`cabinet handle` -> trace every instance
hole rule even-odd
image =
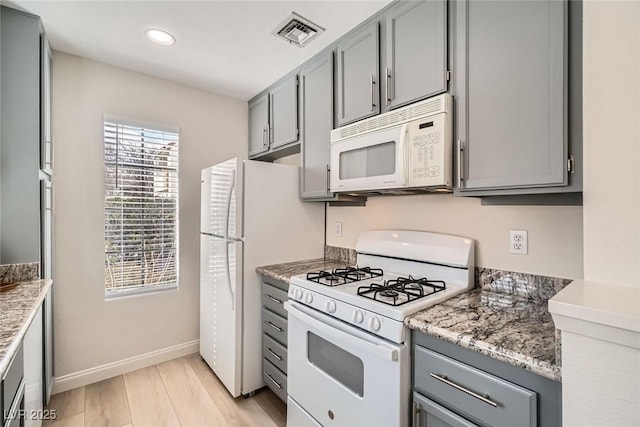
[[[457,158],[458,180],[458,188],[462,188],[464,184],[464,161],[463,163],[464,157],[464,144],[460,139],[457,142],[458,147],[457,154]]]
[[[267,294],[265,294],[265,297],[274,302],[279,304],[283,304],[283,301],[272,296]]]
[[[385,99],[386,97],[385,106],[389,106],[391,101],[390,88],[390,81],[391,77],[389,67],[385,68]]]
[[[263,148],[266,148],[267,146],[266,137],[267,129],[267,125],[263,126],[263,135],[262,133],[263,141]]]
[[[265,321],[265,323],[272,327],[274,329],[280,332],[284,331],[283,330],[283,329],[272,323],[268,321]]]
[[[272,376],[267,373],[264,373],[264,374],[278,389],[282,389],[282,387]]]
[[[420,427],[420,425],[421,419],[420,421],[421,413],[421,408],[419,404],[415,402],[413,402],[413,427]]]
[[[326,166],[326,185],[327,195],[331,194],[330,193],[330,166],[328,163]]]
[[[375,102],[375,97],[374,93],[375,85],[374,75],[372,75],[370,76],[370,80],[371,94],[370,92],[371,98],[371,112],[374,112],[375,110],[376,105]]]
[[[283,359],[282,357],[278,355],[269,348],[265,347],[263,347],[264,349],[265,350],[279,361],[282,361]]]
[[[431,377],[448,385],[473,397],[480,400],[485,403],[490,405],[494,407],[499,407],[498,403],[494,402],[495,401],[490,400],[488,395],[483,396],[476,393],[470,390],[466,389],[466,388],[451,381],[445,376],[441,376],[437,374],[431,373],[430,374]]]

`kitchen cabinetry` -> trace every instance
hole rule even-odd
[[[337,127],[368,117],[375,115],[380,112],[379,93],[379,25],[377,20],[365,25],[338,41],[336,50],[337,58],[337,114],[336,123]]]
[[[337,80],[336,84],[337,104],[336,128],[446,91],[447,87],[447,23],[446,0],[400,1],[394,3],[379,16],[375,16],[337,43]]]
[[[431,0],[427,1],[399,1],[384,14],[384,63],[382,67],[383,111],[406,105],[424,98],[445,92],[447,88],[447,23],[446,0]]]
[[[52,175],[54,163],[53,148],[51,98],[51,50],[39,17],[7,7],[2,7],[0,32],[2,46],[0,110],[2,124],[0,143],[0,206],[0,264],[39,262],[41,278],[51,278],[53,261],[53,192]],[[48,365],[46,369],[45,404],[48,400],[53,375],[52,354],[52,322],[51,295],[48,295],[48,309],[44,310],[46,350]]]
[[[23,425],[20,416],[20,411],[24,409],[24,381],[23,348],[21,343],[1,381],[0,394],[0,404],[2,411],[2,426],[7,427],[17,427]]]
[[[24,407],[25,411],[24,422],[24,427],[31,427],[40,426],[43,421],[35,415],[44,408],[44,361],[43,356],[44,352],[43,331],[43,307],[40,305],[26,333],[23,341],[24,359]]]
[[[287,312],[284,307],[284,303],[288,298],[288,283],[278,281],[263,276],[262,293],[263,308],[262,312],[263,334],[263,375],[266,385],[282,400],[286,403],[287,399]]]
[[[252,99],[249,103],[249,158],[263,158],[269,160],[278,155],[287,155],[299,152],[299,134],[298,111],[299,107],[298,100],[298,71],[297,69]]]
[[[480,2],[466,1],[456,2],[455,85],[458,168],[457,195],[526,194],[565,191],[582,191],[578,187],[580,180],[571,175],[577,153],[569,138],[579,138],[579,131],[574,135],[575,128],[567,129],[567,113],[571,110],[571,122],[578,122],[582,118],[571,108],[570,99],[577,100],[580,92],[578,66],[575,51],[580,49],[580,30],[573,28],[569,39],[569,13],[567,1],[548,1],[530,2]],[[577,16],[580,6],[573,6],[571,24],[581,27]],[[569,87],[570,65],[572,88]]]
[[[413,331],[413,422],[414,426],[442,425],[447,426],[535,426],[540,425],[552,427],[561,425],[562,418],[561,407],[561,383],[551,380],[433,337]]]

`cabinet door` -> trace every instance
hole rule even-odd
[[[392,109],[446,91],[447,87],[446,74],[446,51],[447,17],[445,0],[431,0],[429,1],[401,1],[388,11],[386,18],[385,33],[386,52],[384,69],[382,79],[383,96],[386,109]]]
[[[24,396],[25,422],[25,427],[36,426],[40,426],[42,421],[35,417],[27,416],[44,408],[43,361],[43,311],[41,306],[37,311],[35,316],[25,335],[23,344],[24,354],[24,376],[25,392]]]
[[[269,95],[270,97],[270,148],[276,148],[298,140],[298,76],[297,74],[282,81],[272,88]]]
[[[340,40],[337,45],[337,118],[336,125],[340,126],[380,113],[379,96],[379,27],[377,21],[363,27],[356,32]]]
[[[301,71],[302,117],[302,143],[301,198],[307,199],[327,197],[329,193],[328,171],[330,160],[330,133],[333,127],[333,52],[329,52],[311,63],[303,66]]]
[[[476,425],[419,394],[414,392],[413,395],[413,427],[477,427]]]
[[[457,3],[456,72],[456,108],[460,190],[560,186],[567,185],[567,133],[564,125],[566,116],[566,36],[567,6],[565,1],[470,1]]]
[[[249,103],[249,156],[253,156],[264,152],[269,149],[269,140],[268,142],[269,132],[268,128],[269,124],[269,98],[268,94],[265,94]]]

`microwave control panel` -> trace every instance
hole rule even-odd
[[[452,156],[451,127],[447,113],[437,115],[414,121],[410,123],[409,130],[410,162],[409,166],[409,187],[430,186],[451,186],[451,168]]]

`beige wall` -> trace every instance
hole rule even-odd
[[[584,256],[585,280],[640,286],[640,26],[640,3],[636,1],[622,2],[603,2],[589,1],[584,4],[584,147],[585,164],[584,197]]]
[[[55,152],[55,222],[54,227],[55,249],[55,349],[56,377],[199,339],[199,241],[200,169],[233,156],[247,155],[247,104],[243,102],[118,68],[54,51],[53,64],[53,97]],[[104,299],[103,186],[103,149],[102,130],[104,113],[161,124],[180,127],[180,183],[179,192],[180,274],[178,291],[108,301]]]
[[[582,207],[528,207],[480,206],[480,199],[456,197],[449,195],[417,195],[413,196],[390,196],[369,198],[366,207],[329,207],[327,213],[327,244],[337,246],[354,248],[359,233],[366,230],[392,228],[432,231],[460,235],[476,239],[476,265],[478,266],[567,278],[581,278],[583,269],[582,258]],[[529,255],[509,254],[509,229],[528,229]],[[335,237],[335,221],[343,221],[343,237]]]

